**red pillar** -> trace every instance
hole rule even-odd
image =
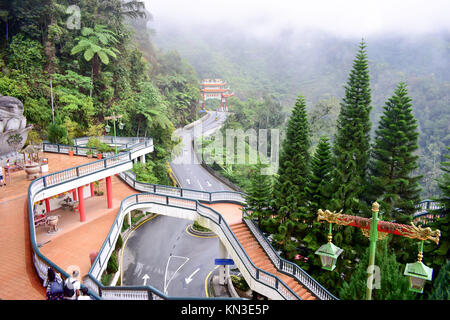
[[[78,187],[79,208],[80,218],[80,222],[84,222],[85,220],[85,210],[84,195],[84,191],[83,193],[84,186],[79,186],[81,187]]]
[[[49,213],[50,211],[50,203],[48,198],[46,199],[45,200],[46,213]]]
[[[90,189],[91,197],[95,196],[94,195],[94,183],[90,183]]]
[[[220,100],[221,105],[220,108],[221,106],[221,111],[223,111],[223,96],[221,93]]]
[[[106,184],[107,198],[108,208],[112,208],[112,188],[111,177],[107,177],[106,180]]]
[[[74,188],[72,192],[73,194],[73,200],[75,201],[79,200],[77,198],[77,190],[75,189]]]

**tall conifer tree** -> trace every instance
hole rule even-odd
[[[303,215],[306,214],[306,204],[308,200],[308,196],[305,188],[308,182],[310,157],[309,152],[310,145],[309,128],[306,111],[305,97],[299,96],[297,100],[291,116],[288,122],[286,137],[283,142],[279,160],[278,178],[275,184],[274,191],[274,213],[275,217],[273,221],[277,228],[274,237],[275,242],[279,244],[282,250],[288,258],[292,257],[295,253],[296,243],[292,240],[299,222],[303,220]]]
[[[395,90],[393,95],[385,104],[384,111],[375,134],[375,140],[372,152],[372,158],[369,165],[370,179],[368,186],[368,196],[371,201],[378,201],[384,217],[398,220],[403,215],[410,216],[416,211],[415,206],[420,200],[420,189],[418,181],[422,176],[414,176],[413,172],[418,168],[418,156],[413,153],[418,150],[418,137],[417,122],[412,112],[411,100],[408,96],[407,85],[401,81]]]
[[[432,228],[433,230],[438,229],[441,233],[441,237],[438,245],[430,241],[426,241],[424,245],[424,254],[429,262],[428,265],[434,269],[433,273],[437,275],[441,267],[443,267],[450,259],[450,237],[448,236],[450,232],[450,154],[445,154],[443,158],[447,159],[441,163],[441,168],[443,172],[442,176],[438,179],[439,187],[442,193],[443,194],[435,199],[441,208],[428,211],[440,217],[427,226]],[[450,146],[446,149],[450,151]],[[447,264],[447,273],[449,269]]]
[[[328,209],[329,202],[331,197],[330,193],[330,189],[332,166],[332,159],[331,148],[328,137],[322,136],[319,141],[317,148],[313,157],[311,160],[311,176],[309,180],[308,191],[310,201],[309,206],[310,212],[316,215],[318,209]]]
[[[246,206],[244,210],[249,213],[249,218],[256,218],[258,222],[258,225],[261,229],[263,222],[267,219],[270,214],[269,208],[271,200],[272,188],[272,176],[268,175],[264,175],[261,173],[263,168],[268,166],[262,164],[258,157],[258,161],[255,166],[250,178],[250,185],[246,192]]]
[[[345,87],[345,96],[341,104],[341,108],[337,123],[337,130],[333,150],[335,157],[335,169],[333,175],[333,190],[332,209],[339,210],[343,209],[346,214],[358,214],[360,210],[364,207],[360,201],[364,196],[364,188],[366,177],[366,171],[369,158],[371,121],[369,117],[371,109],[371,94],[369,73],[365,42],[363,40],[360,44],[359,50],[353,62],[353,67],[349,75],[348,81]]]

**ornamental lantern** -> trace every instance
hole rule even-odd
[[[124,127],[124,125],[121,121],[118,125],[120,130],[122,130]]]
[[[339,256],[343,251],[344,250],[340,248],[335,245],[331,242],[332,238],[332,226],[330,222],[329,226],[328,243],[324,245],[321,246],[315,253],[315,254],[320,256],[321,261],[322,265],[322,268],[329,271],[333,271],[335,268],[337,259]]]
[[[410,287],[410,291],[419,293],[423,293],[423,290],[425,285],[425,281],[430,281],[432,278],[433,269],[428,267],[422,263],[422,259],[423,255],[422,253],[423,249],[423,240],[421,244],[421,249],[418,255],[418,261],[414,263],[407,264],[404,273],[404,275],[409,277]]]
[[[105,127],[106,134],[107,133],[109,133],[111,129],[111,128],[108,123]]]
[[[319,255],[321,260],[322,266],[322,268],[329,271],[333,271],[335,269],[338,256],[344,251],[329,241],[327,244],[321,246],[315,253],[315,254]]]

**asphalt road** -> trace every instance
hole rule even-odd
[[[207,297],[205,286],[208,276],[215,268],[214,261],[219,251],[219,241],[218,237],[203,238],[189,234],[186,229],[192,222],[187,220],[158,215],[135,230],[127,240],[123,258],[123,280],[125,285],[149,285],[172,297]]]
[[[215,269],[214,259],[219,257],[219,241],[218,237],[208,238],[203,238],[189,234],[186,229],[193,221],[164,216],[156,216],[136,229],[126,240],[122,261],[123,270],[122,281],[123,285],[149,285],[170,296],[177,297],[207,297],[205,284]],[[205,133],[210,133],[221,126],[226,118],[226,114],[218,112],[216,121],[216,112],[211,112],[210,117],[195,128],[184,129],[179,132],[184,144],[181,154],[171,164],[172,170],[184,188],[207,191],[232,190],[227,186],[223,184],[208,173],[195,159],[191,142],[193,137]]]
[[[208,119],[204,121],[199,125],[193,128],[184,129],[178,133],[182,139],[184,146],[180,155],[170,163],[172,169],[183,188],[206,191],[210,192],[214,191],[233,190],[219,181],[200,165],[201,159],[197,160],[191,143],[192,139],[206,133],[210,133],[221,126],[226,119],[227,112],[217,112],[212,111]]]

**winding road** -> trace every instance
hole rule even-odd
[[[215,268],[214,259],[219,257],[219,239],[215,237],[199,237],[188,232],[188,227],[193,221],[163,216],[156,216],[140,225],[126,240],[122,261],[123,272],[122,285],[150,285],[164,293],[173,297],[209,297],[205,286]],[[196,161],[191,142],[193,138],[203,134],[208,135],[221,126],[226,118],[227,114],[223,112],[210,112],[203,121],[193,127],[189,126],[177,131],[183,142],[181,154],[172,161],[171,167],[182,188],[206,191],[232,190],[212,176]]]

